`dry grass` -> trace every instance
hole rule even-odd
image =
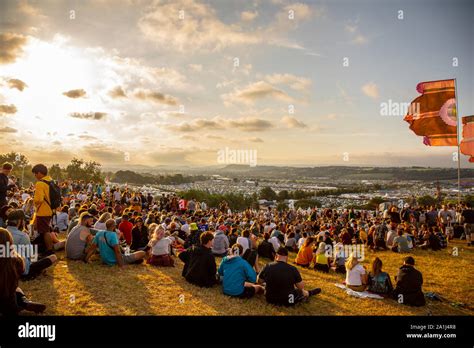
[[[300,269],[307,288],[322,287],[322,293],[309,301],[294,308],[280,308],[267,304],[262,296],[247,300],[233,299],[223,295],[220,285],[210,289],[202,289],[189,284],[181,277],[182,264],[179,260],[174,268],[159,268],[147,265],[137,265],[127,266],[122,271],[117,267],[108,267],[95,260],[90,264],[66,260],[63,252],[58,254],[60,262],[35,280],[21,283],[22,288],[30,298],[46,304],[47,308],[45,315],[430,315],[473,315],[473,272],[474,248],[466,247],[466,243],[454,242],[449,249],[437,252],[417,250],[414,255],[419,270],[424,274],[424,291],[436,292],[446,298],[448,302],[438,302],[428,301],[426,306],[419,309],[401,305],[392,300],[359,299],[349,296],[342,290],[335,287],[334,283],[343,281],[343,276],[335,273],[325,274],[308,269]],[[384,261],[384,269],[394,278],[404,256],[389,251],[376,253]],[[451,247],[458,247],[460,253],[457,257],[450,255]],[[366,255],[366,266],[376,255],[372,252]],[[464,309],[452,303],[465,303]]]

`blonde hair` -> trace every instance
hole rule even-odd
[[[153,232],[152,241],[151,239],[152,245],[154,245],[165,236],[165,232],[166,232],[163,226],[161,225],[157,225]]]
[[[316,252],[316,254],[324,254],[326,249],[326,243],[322,242],[320,242],[318,248]]]
[[[349,271],[353,269],[358,263],[358,259],[356,255],[353,253],[351,253],[348,258],[348,259],[345,264],[346,270]]]
[[[102,214],[99,218],[98,222],[103,223],[105,222],[112,217],[110,213],[108,212],[106,212]]]

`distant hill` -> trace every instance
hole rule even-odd
[[[312,179],[319,178],[345,180],[416,180],[425,181],[448,180],[457,180],[457,169],[447,168],[402,167],[363,167],[341,166],[307,167],[300,168],[296,167],[262,166],[253,167],[242,165],[229,165],[219,170],[214,170],[216,174],[238,177],[247,177],[264,178],[262,177],[285,179]],[[474,169],[469,169],[465,168],[461,170],[461,178],[474,178]]]

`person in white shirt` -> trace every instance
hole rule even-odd
[[[147,261],[149,264],[157,266],[172,267],[174,266],[174,261],[171,255],[171,249],[172,245],[177,238],[180,243],[184,244],[184,241],[178,238],[176,233],[172,236],[165,236],[165,229],[160,225],[158,225],[153,232],[153,236],[148,245],[151,248],[150,252],[150,256]]]
[[[57,212],[56,215],[56,225],[58,228],[60,232],[65,231],[67,230],[69,223],[69,214],[68,216],[69,207],[66,205],[62,207],[61,211]]]
[[[119,190],[117,188],[116,192],[115,190],[113,195],[114,197],[114,201],[117,202],[117,201],[120,202],[121,200],[121,195]]]
[[[238,237],[236,243],[241,245],[243,248],[242,254],[244,254],[246,250],[252,247],[250,237],[250,231],[246,229],[242,232],[242,236]]]
[[[305,241],[308,236],[309,235],[305,232],[303,232],[303,234],[301,238],[299,239],[297,245],[299,250],[302,247]]]
[[[397,237],[397,225],[395,222],[391,222],[387,235],[387,237],[386,244],[388,248],[391,248],[393,244],[393,240]]]
[[[190,221],[188,220],[186,220],[184,224],[181,227],[181,231],[185,232],[187,236],[189,236],[191,231],[190,230],[190,224],[189,226]]]
[[[270,238],[269,238],[268,242],[270,242],[272,244],[275,251],[275,253],[279,249],[281,245],[279,239],[275,236]]]
[[[361,292],[365,290],[368,281],[368,277],[367,273],[365,269],[358,261],[357,254],[351,253],[345,265],[346,269],[346,280],[345,282],[347,287],[355,291]]]

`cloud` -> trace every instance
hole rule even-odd
[[[257,131],[261,131],[273,128],[274,126],[270,121],[254,117],[242,117],[237,119],[233,119],[220,117],[215,117],[212,119],[206,119],[200,118],[187,122],[183,122],[176,125],[166,125],[166,128],[175,132],[194,132],[204,130],[216,130],[235,129],[252,132]],[[211,135],[207,138],[217,139],[215,135]]]
[[[86,91],[83,89],[73,89],[75,90],[70,90],[66,92],[62,93],[64,95],[70,98],[80,98],[85,96],[86,95]]]
[[[115,99],[120,98],[125,98],[127,97],[124,91],[121,86],[116,86],[115,88],[110,91],[109,91],[108,95],[113,98]]]
[[[77,137],[83,140],[98,140],[98,138],[97,137],[85,134],[82,134]]]
[[[0,106],[0,114],[14,114],[18,111],[17,110],[16,106],[12,104],[10,105],[3,104],[1,105]]]
[[[378,88],[376,84],[373,82],[369,82],[362,86],[362,90],[364,94],[371,98],[375,99],[378,98],[379,94]]]
[[[251,142],[259,143],[263,143],[264,141],[260,138],[256,137],[252,137],[247,139]]]
[[[118,150],[110,145],[106,145],[98,143],[95,143],[86,145],[82,148],[82,151],[87,157],[100,162],[113,163],[122,163],[122,161],[125,166],[125,152]]]
[[[19,91],[23,91],[24,89],[24,88],[28,87],[26,83],[18,79],[11,79],[7,81],[9,82],[8,83],[9,87],[13,89],[14,88],[18,89]]]
[[[204,67],[200,64],[189,64],[188,66],[190,70],[194,71],[195,72],[202,72],[203,68]]]
[[[15,62],[18,57],[23,53],[23,46],[27,43],[27,39],[25,36],[7,32],[8,33],[0,33],[0,64],[7,64]]]
[[[242,21],[247,22],[253,21],[258,15],[258,11],[243,11],[240,16]]]
[[[369,41],[367,37],[361,34],[359,34],[350,42],[357,45],[363,45],[368,43]]]
[[[308,126],[304,123],[300,121],[299,122],[296,118],[288,116],[284,116],[281,120],[281,121],[286,127],[291,128],[307,128]]]
[[[214,140],[222,140],[227,139],[222,136],[210,134],[209,134],[205,136],[207,137],[206,138]]]
[[[101,112],[95,112],[83,113],[79,113],[75,112],[70,114],[71,117],[81,119],[100,120],[106,117],[107,113]]]
[[[210,5],[196,2],[191,0],[180,0],[182,1],[162,2],[156,2],[151,5],[146,13],[139,21],[138,26],[146,38],[160,45],[183,52],[189,51],[191,49],[212,51],[233,45],[251,44],[255,44],[259,42],[259,38],[248,33],[235,26],[225,24],[218,18],[215,10]]]
[[[286,73],[287,74],[278,74],[266,75],[265,80],[272,84],[281,84],[286,85],[295,90],[300,91],[308,91],[312,84],[311,79],[301,77]]]
[[[179,138],[186,140],[196,141],[199,139],[196,136],[188,134],[184,134],[186,135],[183,135]]]
[[[0,133],[16,133],[17,131],[18,130],[10,127],[2,127],[4,128],[0,128]]]
[[[225,23],[219,19],[217,12],[210,4],[201,3],[193,0],[176,0],[174,1],[157,1],[153,3],[139,20],[138,26],[145,38],[164,47],[182,52],[199,51],[210,52],[233,46],[265,44],[281,46],[288,40],[284,37],[288,31],[296,29],[300,23],[309,19],[315,14],[320,14],[315,8],[306,4],[297,3],[286,6],[266,26],[250,29],[246,26],[241,26],[242,22],[232,23]],[[245,23],[257,18],[258,12],[243,11],[240,19]],[[294,20],[288,19],[289,11],[294,11]],[[288,48],[295,44],[287,43]]]
[[[267,82],[265,81],[258,81],[247,86],[242,89],[235,88],[233,92],[231,93],[220,95],[226,105],[234,103],[241,103],[249,105],[260,99],[270,98],[286,102],[292,102],[295,100],[283,91],[276,88]]]
[[[134,93],[134,97],[141,100],[148,100],[156,103],[169,105],[173,106],[178,104],[178,100],[175,98],[171,96],[162,94],[162,93],[152,91],[148,90],[136,90]]]
[[[193,132],[201,130],[219,130],[224,129],[223,123],[222,125],[217,118],[213,120],[199,118],[189,122],[182,122],[176,125],[168,125],[167,128],[173,131],[178,132]]]
[[[270,121],[253,117],[242,117],[244,118],[234,119],[228,120],[227,123],[229,127],[239,129],[239,130],[253,132],[262,131],[273,128],[274,126]]]

